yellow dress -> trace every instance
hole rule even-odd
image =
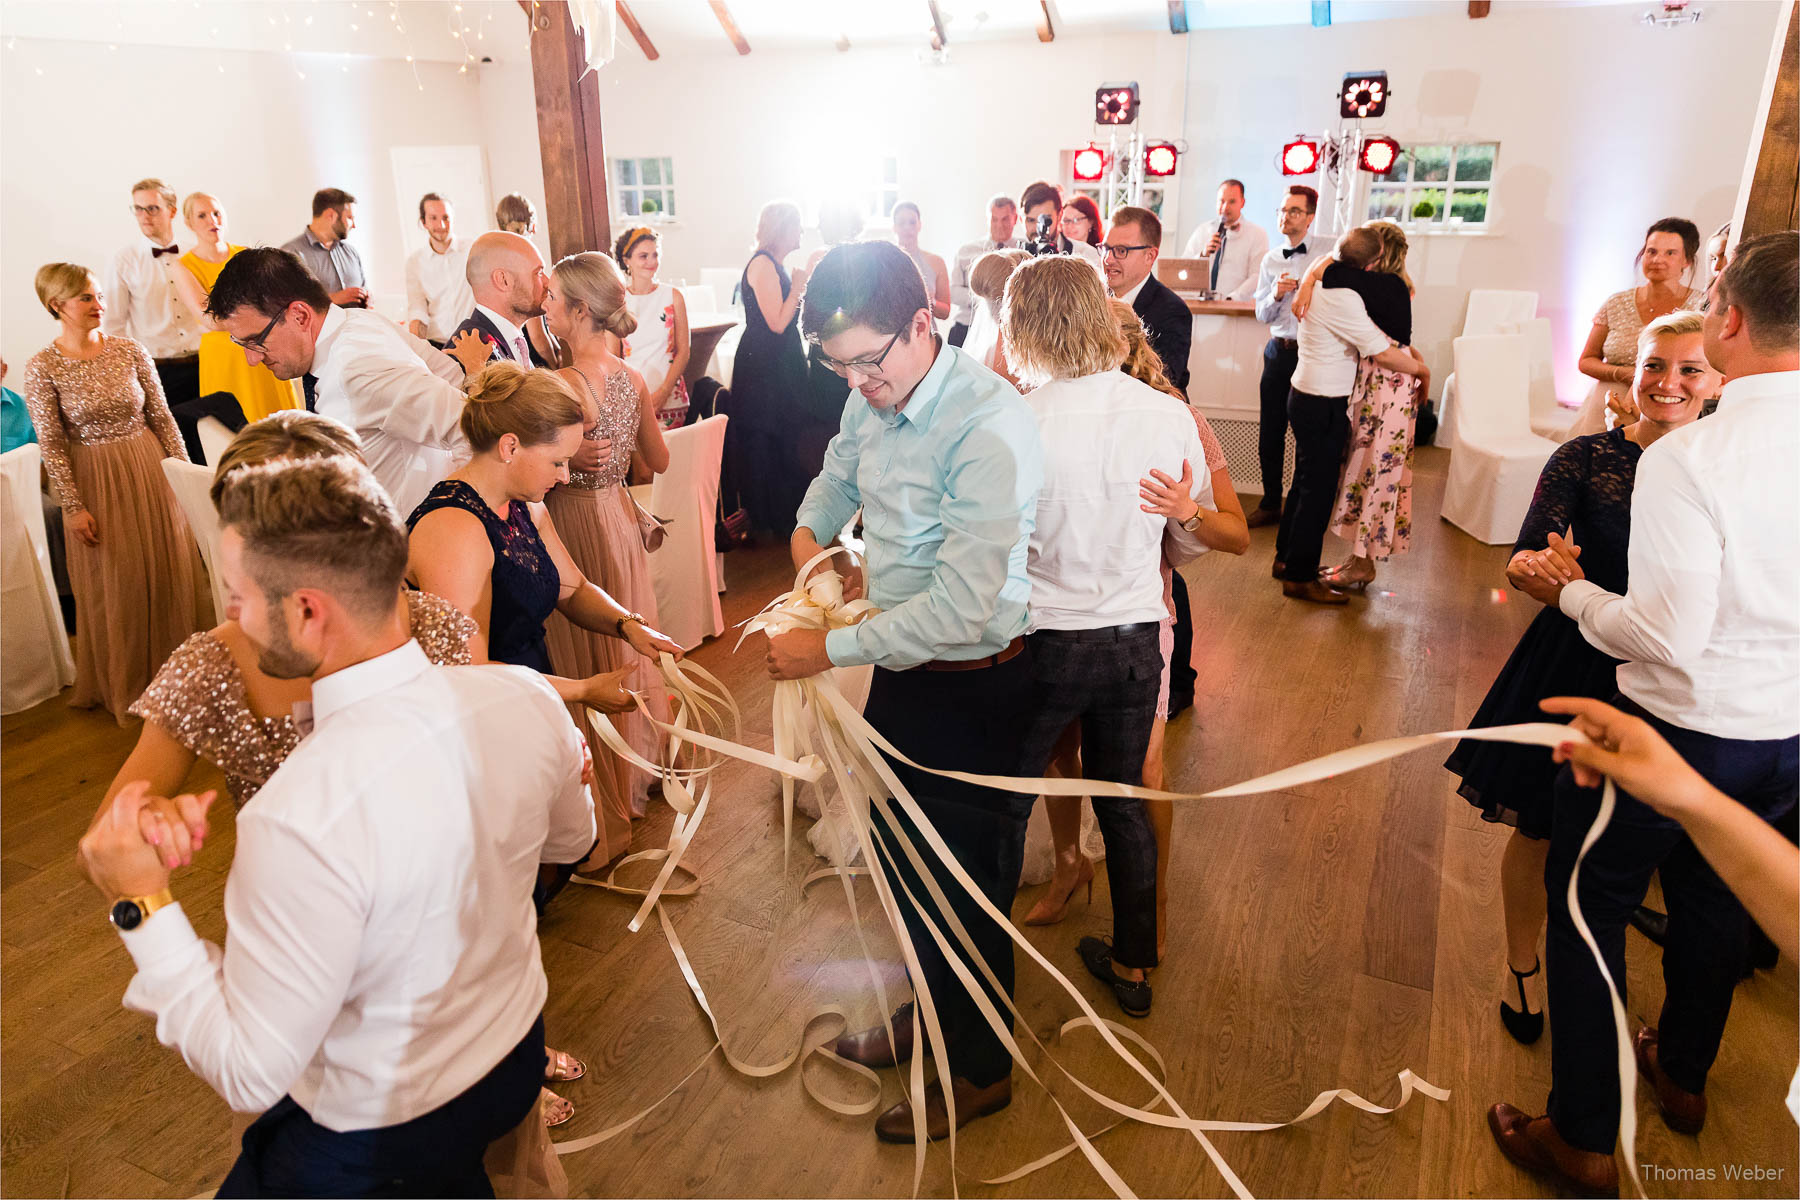
[[[211,331],[203,335],[199,353],[200,395],[223,391],[231,393],[237,400],[247,420],[254,422],[282,409],[304,408],[303,394],[298,381],[280,381],[262,364],[252,365],[224,331]],[[225,263],[210,263],[191,251],[181,256],[180,263],[192,272],[206,291],[210,292]],[[244,247],[231,245],[227,260],[241,251]]]

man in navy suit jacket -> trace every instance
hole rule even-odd
[[[1189,357],[1192,334],[1192,317],[1184,301],[1154,277],[1153,268],[1160,249],[1162,230],[1159,218],[1147,209],[1127,205],[1115,210],[1104,248],[1105,277],[1112,296],[1130,303],[1144,325],[1150,346],[1156,351],[1171,382],[1185,394],[1189,376]]]
[[[530,239],[507,232],[488,232],[477,238],[470,249],[466,273],[475,301],[475,311],[454,330],[451,340],[472,329],[494,348],[495,357],[515,361],[524,366],[553,368],[560,365],[546,360],[525,334],[526,323],[543,314],[543,303],[548,281],[540,254]]]

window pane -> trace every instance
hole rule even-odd
[[[626,186],[632,186],[638,183],[636,160],[630,159],[615,160],[620,184]]]
[[[671,186],[674,182],[672,164],[672,158],[664,156],[661,160],[663,182]]]
[[[641,214],[648,215],[656,214],[662,212],[661,190],[646,190],[643,197],[640,208]]]
[[[1406,190],[1402,187],[1395,188],[1373,188],[1370,193],[1367,219],[1388,219],[1400,221],[1405,219],[1405,204]]]
[[[1453,194],[1450,204],[1450,215],[1461,219],[1466,223],[1474,224],[1485,222],[1489,199],[1489,190],[1485,188],[1476,188],[1468,189],[1458,188]]]
[[[883,159],[883,182],[890,184],[896,184],[898,178],[897,157],[890,156]]]
[[[1445,219],[1446,195],[1444,188],[1421,188],[1415,190],[1411,196],[1410,218],[1415,221],[1440,223]]]
[[[1484,143],[1459,146],[1456,151],[1455,180],[1485,182],[1493,179],[1493,167],[1498,144]]]
[[[646,185],[660,185],[663,181],[661,169],[661,160],[654,158],[647,158],[642,160],[642,182]]]
[[[1397,157],[1391,170],[1386,173],[1371,175],[1373,183],[1404,183],[1408,177],[1409,152],[1403,150]]]
[[[1447,180],[1449,176],[1450,147],[1446,145],[1425,145],[1412,147],[1411,154],[1414,170],[1413,178],[1418,181],[1434,182]]]
[[[620,209],[622,213],[631,214],[639,212],[640,194],[636,189],[620,189]]]

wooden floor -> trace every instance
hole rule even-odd
[[[1496,872],[1505,830],[1486,825],[1455,794],[1438,754],[1423,754],[1289,793],[1185,804],[1177,818],[1168,963],[1155,976],[1155,1012],[1135,1026],[1167,1056],[1172,1090],[1195,1117],[1284,1120],[1329,1086],[1393,1104],[1403,1067],[1451,1091],[1448,1104],[1420,1098],[1391,1118],[1335,1109],[1294,1130],[1216,1135],[1217,1147],[1259,1196],[1530,1196],[1548,1194],[1494,1150],[1482,1114],[1500,1098],[1537,1111],[1548,1089],[1548,1044],[1516,1046],[1494,1016],[1502,951]],[[135,735],[55,700],[0,723],[0,1190],[7,1195],[190,1196],[217,1184],[233,1155],[225,1106],[155,1040],[151,1021],[119,1007],[130,963],[72,858],[75,842]],[[1437,519],[1446,455],[1419,453],[1415,546],[1383,572],[1382,590],[1337,611],[1285,601],[1268,577],[1271,530],[1258,531],[1246,558],[1209,555],[1190,570],[1201,688],[1196,708],[1169,728],[1170,786],[1202,791],[1357,742],[1463,724],[1535,610],[1503,586],[1504,548],[1481,546]],[[765,773],[729,767],[689,859],[706,880],[700,894],[668,905],[735,1053],[758,1062],[787,1053],[816,1006],[841,1002],[859,1022],[877,1018],[874,995],[837,885],[798,890],[813,861],[800,841],[784,874],[777,788]],[[715,1059],[630,1134],[565,1161],[575,1193],[599,1196],[905,1196],[911,1188],[912,1152],[876,1143],[869,1118],[839,1118],[810,1101],[793,1074],[746,1080]],[[589,1077],[565,1089],[580,1111],[559,1137],[590,1134],[652,1103],[705,1056],[712,1040],[656,927],[628,934],[629,900],[572,887],[542,923],[551,1040],[588,1061]],[[1709,1090],[1713,1117],[1698,1140],[1670,1134],[1640,1091],[1641,1161],[1712,1174],[1713,1181],[1646,1179],[1651,1196],[1796,1195],[1797,1132],[1781,1103],[1797,1058],[1795,965],[1786,962],[1742,985]],[[1020,1077],[1013,1108],[964,1131],[957,1162],[964,1194],[1087,1196],[1107,1189],[1078,1154],[1011,1186],[979,1185],[1067,1140],[1048,1100]],[[1230,1191],[1190,1137],[1130,1126],[1098,1143],[1138,1194],[1224,1196]],[[1029,932],[1104,1013],[1118,1015],[1072,954],[1077,937],[1109,929],[1104,885],[1062,925]],[[175,887],[204,936],[222,936],[221,889],[232,846],[228,828]],[[754,729],[767,730],[760,647],[716,643],[696,656],[734,687]],[[731,554],[728,620],[736,621],[786,586],[784,552]],[[1058,1057],[1101,1089],[1139,1101],[1148,1090],[1081,1033]],[[1045,1039],[1075,1007],[1037,970],[1022,970],[1018,1003]],[[1636,1022],[1659,1008],[1662,984],[1653,948],[1631,934],[1629,1007]],[[638,849],[664,842],[671,813],[659,804],[637,832]],[[950,1194],[948,1156],[932,1149],[922,1191]],[[890,936],[873,929],[890,989],[902,986]],[[1069,1103],[1090,1130],[1102,1123],[1095,1105]],[[1764,1169],[1763,1183],[1729,1176],[1733,1164]],[[821,1079],[849,1099],[856,1082]]]

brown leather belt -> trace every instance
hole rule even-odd
[[[1298,346],[1297,339],[1280,337],[1271,337],[1270,341],[1285,350],[1296,351]]]
[[[913,669],[936,672],[957,672],[984,669],[1002,664],[1016,657],[1022,652],[1025,643],[1022,635],[1014,638],[1008,645],[994,655],[968,660],[934,660],[919,664]]]

